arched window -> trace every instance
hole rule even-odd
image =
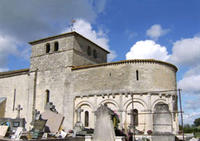
[[[89,112],[87,111],[85,111],[85,127],[88,127],[89,125]]]
[[[48,42],[46,45],[46,53],[49,53],[50,51],[50,44]]]
[[[46,92],[45,101],[46,105],[49,101],[50,103],[50,91],[47,89]]]
[[[170,112],[168,104],[162,103],[164,102],[160,102],[158,103],[154,106],[153,123],[153,131],[157,131],[156,132],[160,131],[161,128],[163,132],[172,132],[172,113]]]
[[[94,48],[93,53],[93,57],[96,58],[97,58],[97,52]]]
[[[60,43],[56,42],[54,44],[54,51],[58,51],[59,49],[59,44]]]
[[[140,71],[136,70],[136,79],[138,82],[139,78],[139,72]]]
[[[138,110],[136,109],[131,109],[131,123],[134,123],[135,126],[138,126]]]
[[[88,46],[87,51],[88,56],[91,56],[91,48],[92,47]]]

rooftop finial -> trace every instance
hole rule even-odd
[[[74,27],[73,27],[75,22],[77,21],[74,19],[72,19],[71,22],[70,26],[71,32],[76,30],[75,29]]]

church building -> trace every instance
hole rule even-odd
[[[85,128],[95,128],[95,112],[100,105],[105,104],[117,114],[120,122],[119,128],[129,129],[132,123],[132,118],[131,113],[134,112],[135,116],[134,122],[136,129],[146,134],[148,130],[168,132],[177,134],[179,130],[177,107],[177,88],[176,77],[177,67],[169,63],[152,59],[143,59],[127,60],[115,62],[107,62],[107,56],[109,52],[93,42],[76,32],[70,32],[45,38],[30,42],[32,50],[30,61],[30,68],[5,72],[0,72],[0,118],[15,118],[19,116],[16,108],[20,105],[21,109],[20,113],[20,117],[25,118],[27,122],[27,129],[34,116],[36,111],[44,112],[46,105],[51,102],[55,105],[56,109],[60,114],[64,115],[65,119],[62,126],[67,131],[73,128],[76,122],[80,120]]]

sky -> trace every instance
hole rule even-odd
[[[200,13],[200,0],[122,0],[47,0],[0,0],[0,71],[6,71],[27,68],[30,66],[30,61],[31,47],[28,42],[42,38],[63,33],[68,32],[72,29],[88,38],[111,52],[108,58],[108,62],[130,59],[147,59],[152,58],[169,62],[176,65],[179,69],[177,73],[177,86],[182,89],[182,95],[184,114],[184,123],[192,124],[194,119],[200,117],[200,110],[199,106],[200,96]],[[74,24],[71,24],[72,19],[76,21]]]

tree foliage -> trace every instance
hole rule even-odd
[[[199,125],[200,127],[200,118],[198,118],[194,120],[194,126],[198,127]]]

